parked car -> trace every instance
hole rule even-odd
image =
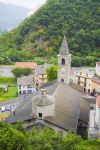
[[[5,106],[2,106],[1,108],[1,112],[5,112],[6,110]]]
[[[6,106],[6,111],[10,111],[11,113],[12,107],[13,106],[8,105],[10,106]]]

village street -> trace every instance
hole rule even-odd
[[[31,94],[27,95],[22,95],[12,100],[11,100],[0,102],[0,113],[5,113],[7,111],[12,112],[18,109],[18,108],[26,103],[28,102],[26,101],[30,101],[32,99],[33,95],[34,94]]]

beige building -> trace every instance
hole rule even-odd
[[[52,64],[45,64],[43,65],[38,65],[35,71],[35,77],[36,75],[35,82],[40,86],[42,86],[42,84],[47,83],[48,80],[47,79],[46,69],[52,66]]]
[[[91,79],[93,76],[93,72],[91,72],[88,70],[85,69],[74,73],[73,82],[78,85],[82,87],[83,87],[83,91],[86,92],[90,92],[91,87],[90,89],[91,83]]]
[[[91,92],[96,91],[94,92],[100,93],[100,78],[94,77],[93,77],[91,81],[91,88],[90,86]]]

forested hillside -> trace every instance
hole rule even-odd
[[[4,51],[7,59],[12,62],[21,60],[21,61],[26,60],[31,60],[35,58],[33,57],[42,57],[45,59],[52,57],[52,60],[59,52],[59,51],[64,34],[66,35],[70,51],[73,57],[72,65],[74,66],[89,65],[93,65],[96,61],[100,60],[100,32],[99,28],[100,24],[100,4],[99,0],[47,0],[46,4],[41,7],[38,11],[23,22],[15,29],[9,33],[5,34],[0,37],[0,56],[2,61],[5,58]],[[28,51],[28,54],[25,53],[25,51]],[[32,52],[33,56],[29,53],[30,52]]]

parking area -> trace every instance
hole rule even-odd
[[[11,112],[15,110],[17,106],[13,104],[12,105],[8,105],[2,106],[0,108],[0,114],[6,112]]]

